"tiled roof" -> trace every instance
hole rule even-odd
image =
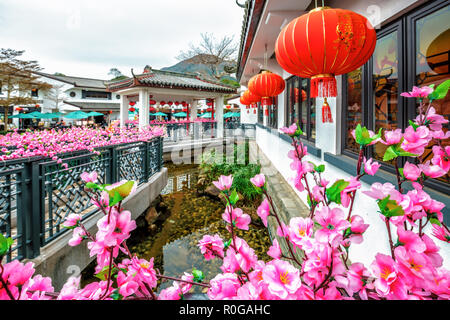
[[[106,80],[87,78],[68,76],[63,76],[55,75],[39,72],[34,72],[38,75],[66,83],[72,84],[76,87],[95,88],[102,89],[106,89],[106,85],[105,84]]]
[[[236,89],[216,81],[205,79],[199,76],[191,74],[181,73],[151,69],[151,71],[147,73],[123,80],[111,82],[107,82],[107,87],[111,92],[130,87],[139,86],[145,86],[163,88],[185,89],[203,91],[230,93],[236,93]]]

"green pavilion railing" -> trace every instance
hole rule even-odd
[[[80,177],[83,172],[97,171],[99,182],[110,184],[123,180],[134,180],[142,184],[163,168],[163,140],[160,136],[148,141],[109,146],[96,149],[99,153],[82,152],[66,154],[60,156],[64,163],[68,164],[67,170],[54,160],[38,158],[7,161],[0,165],[0,233],[7,237],[12,237],[14,241],[12,248],[6,257],[7,261],[15,259],[36,258],[40,253],[40,248],[53,241],[67,231],[62,225],[67,216],[72,213],[81,214],[84,220],[96,212],[96,207],[91,204]]]

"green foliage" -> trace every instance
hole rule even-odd
[[[204,279],[205,278],[204,273],[200,270],[199,270],[194,267],[192,271],[192,275],[194,276],[193,281],[201,283]]]
[[[428,97],[429,101],[444,99],[446,96],[450,87],[450,78],[439,85]]]
[[[239,88],[240,86],[239,82],[236,81],[231,79],[225,78],[224,78],[220,80],[220,82],[226,85],[234,87]]]
[[[400,156],[417,156],[417,155],[407,152],[401,148],[401,141],[400,143],[393,145],[389,146],[386,150],[383,159],[383,161],[389,161],[394,159]]]
[[[380,138],[381,137],[382,129],[379,130],[378,134],[377,134],[372,137],[370,137],[370,133],[366,127],[362,127],[359,123],[355,129],[355,133],[356,141],[360,146],[365,146],[370,144],[375,140]]]
[[[329,202],[334,202],[338,204],[342,203],[341,202],[341,193],[349,184],[350,183],[346,181],[341,179],[342,180],[337,180],[331,187],[326,190],[326,195]]]
[[[7,238],[0,234],[0,258],[4,256],[9,250],[11,246],[13,243],[13,239],[11,238]]]
[[[203,155],[200,167],[203,173],[207,175],[207,179],[211,183],[216,180],[222,175],[233,175],[233,181],[232,188],[246,199],[252,201],[260,197],[261,191],[250,182],[250,178],[251,178],[260,173],[262,167],[258,164],[250,164],[248,154],[248,142],[245,145],[245,156],[242,163],[237,163],[239,147],[235,146],[234,149],[234,157],[233,161],[227,161],[225,154],[221,155],[216,155],[215,150],[211,150],[210,152]]]
[[[378,200],[378,205],[380,209],[382,214],[386,217],[389,218],[396,216],[402,216],[405,214],[404,211],[401,206],[399,206],[395,200],[390,200],[390,196],[388,196],[382,200]]]

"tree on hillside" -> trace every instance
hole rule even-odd
[[[7,130],[8,118],[8,111],[10,107],[36,104],[36,97],[31,96],[32,90],[36,93],[40,90],[47,90],[53,87],[45,82],[38,81],[39,76],[33,73],[42,70],[37,61],[26,61],[20,59],[24,52],[11,49],[0,48],[0,82],[2,90],[6,97],[0,99],[0,106],[4,111],[4,116],[5,130]]]
[[[108,74],[109,75],[113,76],[114,77],[110,80],[119,80],[127,78],[126,76],[121,73],[121,71],[116,68],[111,68]]]
[[[217,41],[216,37],[212,34],[208,33],[202,33],[200,43],[196,44],[190,43],[188,50],[179,52],[181,53],[175,58],[181,61],[182,60],[189,60],[193,63],[202,64],[207,66],[216,79],[220,79],[224,76],[235,72],[237,61],[237,55],[238,45],[234,40],[234,36],[225,36]],[[220,67],[223,65],[223,72]]]

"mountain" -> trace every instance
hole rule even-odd
[[[188,59],[184,60],[172,66],[168,67],[161,68],[161,70],[166,71],[170,71],[182,73],[190,73],[194,74],[199,73],[204,76],[216,80],[213,73],[207,65],[201,63],[201,61],[204,61],[208,59],[214,59],[214,56],[203,55],[199,55]],[[225,67],[229,64],[223,62],[219,67],[219,72],[223,72]],[[220,79],[226,79],[236,81],[236,78],[231,76],[227,75]]]

